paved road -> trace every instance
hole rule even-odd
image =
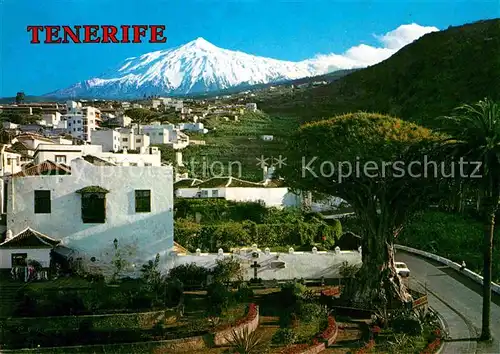
[[[481,287],[456,271],[432,261],[398,250],[396,256],[397,261],[405,262],[411,271],[410,285],[416,286],[420,285],[427,289],[429,296],[429,303],[443,318],[447,327],[451,340],[446,342],[442,354],[473,353],[500,354],[500,297],[494,295],[494,302],[492,306],[492,330],[495,341],[491,344],[478,343],[474,340],[480,335],[482,300],[480,293]]]

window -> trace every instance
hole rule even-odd
[[[128,142],[128,138],[123,138],[122,141],[124,142]]]
[[[64,163],[65,165],[66,161],[66,156],[64,155],[55,155],[55,162],[58,163]]]
[[[152,166],[152,163],[145,163],[144,166]]]
[[[12,267],[21,266],[26,266],[27,264],[27,253],[13,253],[11,256],[11,261]]]
[[[212,197],[213,197],[217,198],[218,196],[218,190],[212,190]]]
[[[163,133],[161,132],[157,134],[160,136],[163,136]]]
[[[82,131],[82,128],[78,128],[78,131]]]
[[[201,193],[201,197],[208,197],[208,191],[206,190],[202,190]]]
[[[70,123],[69,121],[68,126],[71,127],[71,122]]]
[[[105,203],[106,201],[104,193],[82,193],[82,217],[83,223],[105,223]]]
[[[136,143],[140,143],[141,141],[141,139],[136,139]]]
[[[51,213],[51,195],[50,191],[46,190],[35,190],[34,193],[34,212],[37,214],[44,214]]]
[[[136,190],[135,193],[135,208],[136,212],[150,212],[151,210],[151,194],[150,190]]]
[[[78,120],[77,123],[81,123],[81,120]]]

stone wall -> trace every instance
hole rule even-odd
[[[395,248],[406,252],[422,256],[436,261],[440,263],[444,264],[466,276],[476,282],[482,285],[483,283],[483,277],[480,275],[471,271],[468,269],[460,270],[461,265],[443,257],[427,252],[409,247],[401,245],[395,245]],[[492,291],[500,295],[500,285],[492,282]]]
[[[6,320],[9,326],[13,326],[28,327],[34,329],[39,328],[45,330],[55,330],[59,329],[72,330],[78,330],[83,323],[91,324],[92,329],[107,329],[111,328],[115,329],[126,328],[149,329],[153,328],[158,323],[168,324],[173,323],[177,320],[179,314],[177,309],[167,309],[167,310],[147,312],[94,315],[70,316],[34,317],[11,317]]]
[[[242,324],[229,328],[224,330],[218,331],[214,334],[214,344],[218,346],[224,345],[229,343],[233,336],[233,331],[240,335],[246,330],[250,333],[256,330],[259,324],[259,310],[258,306],[255,306],[255,314],[249,313],[253,310],[250,309],[246,319]]]

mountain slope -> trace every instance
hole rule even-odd
[[[68,88],[53,92],[47,95],[63,97],[81,96],[114,98],[129,97],[139,97],[143,95],[170,94],[190,94],[221,90],[236,86],[262,84],[295,79],[320,74],[313,61],[290,62],[254,56],[244,53],[219,48],[208,42],[201,37],[178,48],[148,53],[138,57],[129,58],[113,70],[99,78],[90,79],[76,84]]]
[[[298,116],[305,121],[330,117],[336,114],[359,110],[372,111],[391,114],[432,127],[440,124],[434,117],[449,113],[451,109],[463,103],[473,102],[486,96],[500,100],[500,19],[494,19],[447,29],[443,31],[430,33],[403,48],[388,59],[376,65],[355,72],[327,85],[311,89],[289,96],[263,98],[259,103],[260,107],[269,112]]]

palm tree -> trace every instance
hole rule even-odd
[[[451,116],[443,117],[449,123],[441,130],[449,136],[442,147],[444,151],[450,153],[456,157],[463,157],[465,161],[481,163],[480,170],[480,179],[464,181],[477,183],[480,197],[480,207],[484,221],[484,232],[483,249],[484,253],[482,327],[480,340],[488,340],[492,339],[490,326],[491,318],[491,291],[493,239],[496,213],[500,199],[500,105],[489,99],[484,99],[472,105],[463,105],[456,108]],[[475,169],[475,165],[469,165],[471,173]]]

